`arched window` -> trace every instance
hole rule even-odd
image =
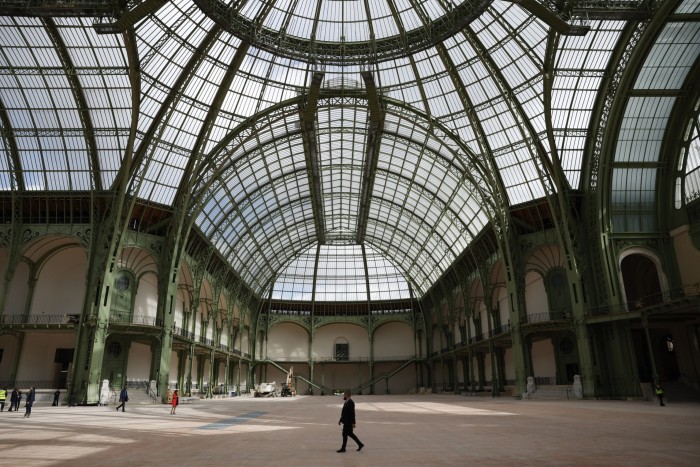
[[[335,340],[334,347],[334,356],[336,361],[345,361],[349,360],[349,344],[346,338],[339,338]]]
[[[662,301],[661,286],[656,265],[652,259],[645,255],[639,254],[631,254],[623,258],[620,265],[626,297],[631,309],[640,308]]]
[[[686,128],[683,134],[683,140],[678,169],[680,173],[676,180],[675,207],[679,208],[700,198],[700,99],[694,105],[692,118],[688,121]]]

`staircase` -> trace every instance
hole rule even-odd
[[[155,403],[153,398],[144,390],[140,388],[138,389],[129,390],[129,402],[126,404],[147,404],[151,405],[160,401],[161,397],[156,397]]]
[[[543,385],[537,386],[536,390],[529,397],[530,400],[565,400],[574,398],[572,392],[571,385]]]
[[[160,403],[162,398],[154,393],[152,388],[150,387],[150,383],[146,381],[142,382],[138,382],[130,381],[128,384],[128,395],[129,401],[126,403],[129,405],[134,404],[143,405],[148,404],[150,405]],[[119,389],[110,388],[110,392],[107,404],[114,406],[119,405]]]

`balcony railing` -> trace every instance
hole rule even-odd
[[[132,316],[128,314],[110,314],[109,319],[110,323],[117,324],[132,324],[136,325],[145,326],[162,327],[163,323],[162,319],[154,317],[141,316],[139,315]]]
[[[617,305],[607,305],[589,308],[585,310],[586,315],[591,317],[618,314],[641,310],[646,308],[679,301],[692,297],[696,297],[700,296],[700,283],[695,283],[648,295],[633,301]]]
[[[79,315],[75,314],[51,315],[42,314],[32,315],[6,315],[8,314],[0,316],[0,324],[13,325],[66,325],[71,324],[76,325],[79,321]]]
[[[182,328],[178,327],[174,327],[173,330],[173,334],[180,337],[191,340],[195,340],[195,334]]]
[[[311,360],[308,356],[290,357],[269,356],[267,359],[274,362],[301,362],[305,363],[311,361],[315,363],[354,362],[387,362],[411,360],[415,359],[415,356],[407,356],[385,356],[375,357],[372,359],[369,357],[349,357],[339,358],[327,356],[328,357],[312,357]]]
[[[491,331],[490,334],[491,337],[496,336],[502,334],[509,333],[511,329],[511,327],[510,323],[507,323],[496,328]]]
[[[547,312],[531,314],[522,317],[521,324],[533,323],[537,323],[555,321],[569,321],[572,317],[572,311],[567,309],[560,310],[552,310]]]

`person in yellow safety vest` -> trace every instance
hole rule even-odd
[[[661,386],[657,384],[655,387],[655,393],[659,400],[660,406],[665,406],[663,399],[664,397],[664,390]]]
[[[4,411],[4,407],[6,399],[7,393],[7,388],[5,387],[1,389],[0,390],[0,411]]]

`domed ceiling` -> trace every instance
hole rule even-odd
[[[109,11],[88,10],[88,2],[70,2],[83,10],[39,10],[9,2],[0,9],[0,92],[5,155],[0,172],[1,188],[19,191],[88,191],[114,188],[120,168],[128,167],[129,191],[146,202],[190,213],[197,228],[256,293],[265,296],[290,264],[316,246],[366,245],[400,271],[416,297],[429,290],[479,233],[505,209],[562,190],[586,188],[581,172],[594,149],[590,133],[599,125],[596,116],[622,52],[638,39],[629,32],[653,19],[653,11],[637,2],[575,3],[563,10],[542,1],[442,0],[149,0],[127,4],[111,2]],[[678,3],[684,14],[697,15],[697,0]],[[692,50],[697,39],[684,42]]]

